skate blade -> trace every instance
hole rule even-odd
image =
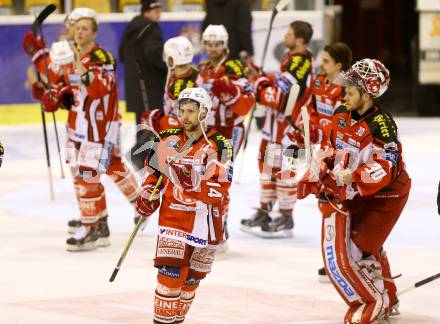
[[[91,242],[81,245],[67,245],[67,251],[72,252],[76,252],[87,251],[96,250],[97,248],[96,242]]]
[[[110,241],[108,237],[102,237],[97,240],[97,246],[100,247],[106,247],[111,245]]]
[[[70,234],[75,234],[76,232],[79,228],[79,226],[77,227],[73,227],[69,226],[68,229],[67,233],[68,232]]]
[[[243,232],[254,235],[259,236],[260,236],[261,228],[260,226],[256,226],[252,227],[241,225],[240,230]]]
[[[258,235],[263,238],[270,239],[285,238],[289,238],[293,237],[293,231],[291,230],[281,230],[283,231],[273,232],[269,232],[261,231],[256,235]]]

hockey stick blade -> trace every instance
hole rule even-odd
[[[440,278],[440,273],[438,273],[434,275],[417,282],[413,285],[403,290],[398,292],[397,295],[400,296],[414,289],[424,285]]]
[[[286,118],[292,115],[292,112],[297,100],[300,91],[300,87],[298,84],[294,84],[296,85],[293,85],[290,91],[288,99],[286,106],[285,113],[284,115]]]
[[[280,0],[275,7],[275,10],[277,13],[285,9],[291,1],[292,0]]]
[[[55,11],[57,7],[53,4],[50,4],[44,8],[36,18],[32,25],[31,29],[34,34],[37,35],[39,34],[40,28],[40,27],[47,17]]]

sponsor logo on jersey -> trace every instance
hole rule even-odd
[[[394,165],[396,165],[398,160],[398,152],[396,151],[385,151],[384,157],[385,159],[386,160],[390,162]]]
[[[168,277],[175,278],[179,278],[180,276],[181,269],[180,267],[176,267],[165,266],[158,268],[158,270],[159,273]]]
[[[318,101],[317,102],[317,111],[322,114],[329,116],[333,116],[333,108],[331,105]]]
[[[159,235],[170,237],[179,238],[185,239],[188,243],[193,242],[197,245],[202,246],[203,246],[207,244],[207,240],[192,235],[177,229],[160,227],[159,231]]]
[[[336,234],[335,229],[333,225],[327,225],[326,230],[326,237],[325,235],[326,240],[330,242],[331,240],[332,242]]]
[[[358,127],[360,128],[356,131],[356,135],[360,137],[364,134],[365,130],[366,129],[362,127]]]
[[[348,138],[348,143],[353,146],[360,147],[360,143],[355,140],[351,138]]]
[[[384,117],[382,114],[378,114],[380,115],[375,116],[373,120],[378,124],[382,137],[386,138],[390,137],[390,133],[386,122]]]
[[[321,81],[319,79],[315,79],[314,85],[316,89],[319,89],[321,86]]]
[[[346,295],[350,297],[354,296],[354,292],[353,292],[348,284],[345,280],[340,274],[338,270],[334,255],[334,249],[332,245],[326,247],[326,254],[328,263],[328,267],[331,273],[333,278],[340,287],[345,293]]]
[[[346,127],[346,121],[344,117],[339,117],[339,123],[338,121],[339,127],[344,128]]]

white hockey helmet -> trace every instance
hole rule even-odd
[[[223,42],[223,43],[226,49],[228,45],[228,34],[224,26],[222,25],[211,25],[211,24],[207,26],[202,35],[202,38],[203,42]]]
[[[95,10],[94,10],[90,8],[82,7],[81,8],[77,8],[75,9],[67,16],[66,23],[74,23],[80,19],[85,18],[89,18],[93,19],[97,22],[98,22],[97,18],[97,14]]]
[[[194,101],[198,104],[199,108],[199,112],[206,111],[206,116],[210,113],[212,106],[212,101],[210,96],[206,90],[202,88],[198,87],[196,88],[187,88],[183,90],[180,94],[178,98],[178,102],[177,109],[179,117],[180,115],[180,107],[181,101],[183,101],[187,99]]]
[[[65,41],[54,42],[51,46],[49,53],[50,59],[51,59],[51,63],[57,66],[65,65],[68,64],[73,63],[74,59],[74,53],[68,41],[64,40]]]
[[[390,80],[390,74],[389,70],[385,67],[383,63],[378,60],[366,58],[356,62],[352,67],[343,74],[343,76],[349,85],[355,85],[361,88],[373,98],[377,98],[384,94],[388,87]]]
[[[169,58],[172,58],[172,66],[169,66],[169,68],[174,68],[175,66],[188,64],[192,63],[193,58],[194,54],[193,51],[193,47],[191,43],[187,38],[182,36],[171,38],[165,42],[164,46],[163,57],[167,65],[169,64]]]

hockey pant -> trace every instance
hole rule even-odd
[[[365,324],[373,322],[397,302],[396,287],[392,279],[390,267],[386,254],[382,247],[405,206],[408,196],[411,183],[405,171],[397,180],[401,180],[403,185],[397,190],[393,191],[387,198],[382,195],[368,199],[357,199],[348,205],[348,213],[340,209],[334,201],[325,204],[320,200],[320,208],[323,213],[322,230],[322,250],[325,266],[332,283],[345,302],[349,305],[349,309],[345,316],[344,322]]]
[[[280,212],[284,214],[292,214],[296,203],[297,183],[298,182],[294,181],[295,172],[291,170],[282,170],[283,157],[282,156],[282,148],[280,144],[267,142],[269,141],[262,139],[260,146],[259,158],[260,184],[260,205],[262,209],[270,210],[277,200],[278,202]]]
[[[97,224],[100,220],[104,221],[108,217],[104,187],[101,182],[101,174],[94,172],[92,173],[92,177],[86,178],[80,177],[76,171],[76,175],[74,178],[74,185],[81,214],[81,224],[87,226],[92,226]],[[138,185],[134,174],[127,166],[120,157],[113,156],[109,167],[106,173],[112,180],[134,208],[136,202]]]
[[[215,245],[208,245],[204,248],[191,246],[181,241],[164,237],[159,237],[157,243],[155,265],[158,269],[157,282],[157,287],[155,292],[154,311],[154,323],[179,323],[183,322],[190,308],[195,296],[195,292],[198,287],[201,280],[210,272],[214,258],[216,249]]]

